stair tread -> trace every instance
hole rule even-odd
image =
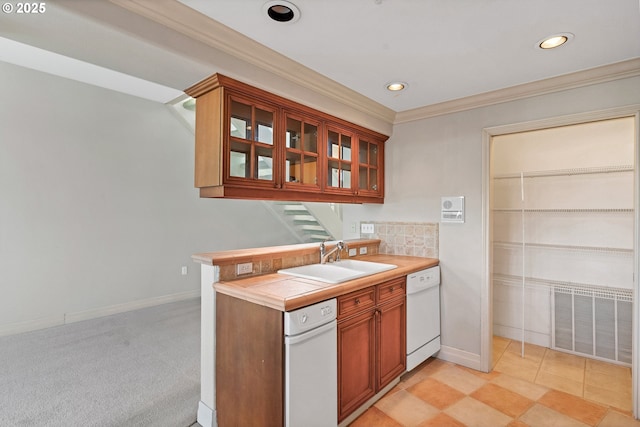
[[[293,218],[293,220],[302,221],[310,221],[317,222],[316,218],[310,215],[295,215],[291,218]]]

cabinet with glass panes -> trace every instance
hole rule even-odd
[[[229,162],[226,179],[227,183],[237,180],[241,184],[244,179],[253,180],[252,185],[256,185],[273,187],[276,183],[274,168],[274,122],[276,115],[276,107],[263,103],[259,103],[230,93],[228,101],[229,105],[228,136],[228,156],[225,160]]]
[[[195,186],[199,188],[201,197],[220,197],[249,199],[315,201],[353,203],[383,203],[384,158],[383,149],[386,136],[218,74],[217,74],[184,91],[196,99],[196,147]]]
[[[382,170],[383,158],[383,142],[362,133],[355,133],[349,130],[345,130],[329,126],[327,130],[327,192],[339,192],[352,193],[358,196],[383,197],[383,175]]]
[[[284,148],[285,153],[284,178],[284,188],[289,190],[319,192],[321,187],[319,176],[320,171],[319,164],[320,153],[319,146],[321,125],[318,120],[298,113],[284,110],[285,129]]]
[[[358,139],[358,185],[357,192],[358,196],[370,195],[376,197],[382,197],[383,193],[384,176],[383,172],[384,152],[384,146],[383,142],[372,137],[360,135]]]

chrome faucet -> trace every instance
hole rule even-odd
[[[341,257],[341,251],[348,247],[347,246],[344,241],[341,240],[337,242],[335,247],[328,252],[326,252],[325,242],[320,243],[320,263],[325,264],[329,258],[333,253],[337,251],[336,258],[335,256],[335,261],[340,261]]]

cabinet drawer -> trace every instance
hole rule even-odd
[[[337,316],[338,320],[367,309],[375,307],[375,286],[357,291],[338,297],[338,312]]]
[[[381,284],[377,286],[377,304],[382,302],[400,297],[405,296],[406,292],[406,277],[395,279]]]

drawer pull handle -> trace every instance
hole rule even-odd
[[[390,292],[393,292],[395,288],[393,286],[390,288]]]
[[[356,306],[357,305],[360,304],[360,300],[357,298],[355,301]]]

